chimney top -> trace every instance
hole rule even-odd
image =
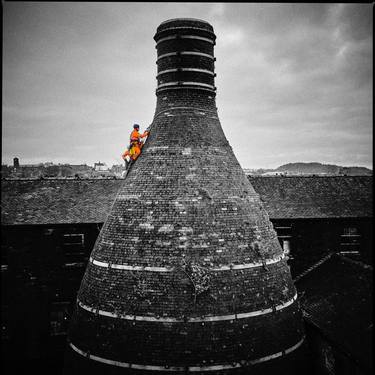
[[[216,75],[214,71],[214,49],[216,37],[214,33],[213,28],[208,22],[196,19],[182,18],[177,18],[166,21],[160,24],[154,37],[156,43],[158,72],[157,73],[157,93],[179,89],[191,89],[208,91],[215,95],[216,88],[214,82],[214,78]]]
[[[175,28],[199,28],[207,30],[213,32],[213,27],[207,22],[203,20],[191,18],[173,18],[175,19],[170,19],[163,22],[159,25],[157,29],[157,33],[162,31],[166,29]]]
[[[186,21],[193,22],[200,22],[205,23],[209,25],[210,24],[206,21],[201,19],[193,18],[172,18],[174,19],[169,19],[165,21],[164,21],[159,25],[161,25],[172,22],[177,21],[182,22]]]

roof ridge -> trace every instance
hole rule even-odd
[[[312,271],[318,267],[332,257],[332,256],[336,254],[334,252],[330,252],[318,261],[311,266],[296,277],[293,281],[296,282],[300,280],[301,278],[305,276]]]
[[[361,261],[352,259],[342,254],[337,253],[334,255],[336,255],[341,259],[346,262],[357,265],[365,269],[369,269],[369,270],[373,271],[373,266],[365,263]]]

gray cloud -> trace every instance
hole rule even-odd
[[[93,163],[99,160],[118,164],[133,122],[146,126],[151,122],[155,108],[156,68],[156,55],[153,38],[157,26],[166,19],[180,17],[197,17],[211,22],[217,35],[216,62],[219,113],[223,128],[242,167],[270,167],[293,161],[315,161],[372,166],[372,5],[363,4],[147,3],[4,3],[3,62],[3,161],[10,163],[15,155],[21,156],[21,162],[50,160]]]

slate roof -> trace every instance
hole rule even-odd
[[[88,179],[90,180],[62,179],[53,179],[49,180],[2,180],[1,185],[1,218],[2,224],[55,224],[78,223],[99,223],[104,222],[121,184],[125,180]]]
[[[302,308],[306,319],[319,329],[324,336],[337,348],[348,354],[364,367],[370,370],[372,361],[372,327],[373,323],[372,314],[372,285],[373,271],[372,267],[336,254],[333,254],[329,259],[296,282]]]
[[[254,188],[261,197],[269,214],[271,219],[294,218],[332,218],[355,217],[372,217],[373,213],[372,204],[373,200],[372,193],[372,176],[308,176],[303,177],[297,176],[291,177],[249,177]]]
[[[79,223],[99,223],[104,222],[121,184],[127,180],[99,179],[78,180],[72,179],[47,179],[43,180],[1,180],[1,221],[3,225],[22,224],[56,224]],[[259,194],[271,219],[323,218],[372,217],[372,177],[278,177],[249,177],[254,188]]]

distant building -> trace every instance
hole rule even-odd
[[[105,170],[103,171],[93,171],[92,173],[92,177],[95,178],[99,179],[104,178],[112,178],[114,177],[111,171],[109,170]]]
[[[43,163],[35,164],[26,164],[20,165],[18,157],[13,157],[13,165],[5,174],[5,168],[3,169],[2,174],[2,178],[38,178],[42,177],[45,172],[45,166]]]
[[[113,177],[113,173],[111,172],[106,164],[99,161],[98,163],[94,163],[94,169],[92,173],[92,177],[97,178],[104,178]]]
[[[45,168],[42,163],[40,164],[31,164],[21,165],[17,168],[14,168],[12,172],[10,177],[13,178],[34,178],[34,179],[42,177],[45,173]]]
[[[93,168],[85,164],[77,165],[63,164],[53,165],[53,164],[46,167],[45,172],[45,177],[71,177],[90,178],[92,173]]]
[[[268,172],[263,173],[260,175],[265,176],[277,176],[286,175],[287,173],[288,172],[276,171],[270,171]]]
[[[2,164],[1,167],[1,178],[9,178],[14,168],[11,166],[6,165]]]
[[[101,163],[100,160],[98,163],[94,163],[94,170],[97,171],[108,171],[108,167],[105,163]]]
[[[72,171],[72,175],[76,176],[74,177],[88,178],[92,177],[93,168],[85,164],[81,164],[79,165],[70,165],[70,167]]]
[[[113,165],[110,171],[111,171],[112,174],[117,177],[122,177],[124,172],[126,170],[124,165]]]

